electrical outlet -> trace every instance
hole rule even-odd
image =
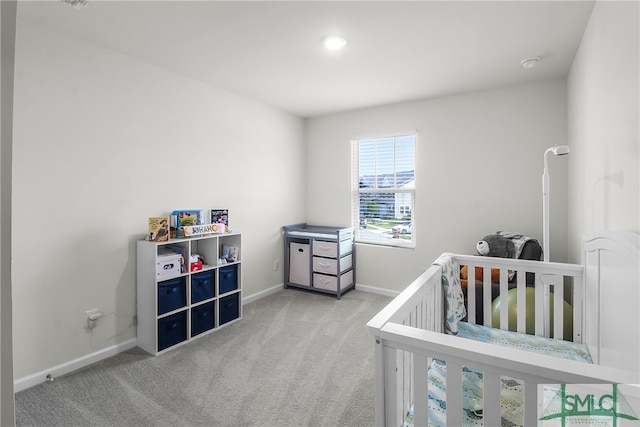
[[[279,269],[279,261],[277,260],[275,260],[273,264],[273,269],[274,271],[278,271]]]
[[[85,327],[85,328],[89,329],[93,329],[96,325],[97,320],[102,316],[98,309],[90,309],[85,311],[86,318]]]

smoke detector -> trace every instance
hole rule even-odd
[[[540,58],[536,57],[532,58],[530,58],[522,60],[521,63],[522,67],[526,69],[531,69],[535,67],[538,63],[540,60]]]

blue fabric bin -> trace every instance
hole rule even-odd
[[[220,298],[219,303],[219,312],[220,310],[219,324],[222,325],[236,319],[240,317],[240,306],[239,293],[238,293]]]
[[[219,292],[221,295],[225,293],[233,291],[238,289],[238,282],[237,265],[232,265],[228,266],[222,267],[219,270]]]
[[[158,352],[177,344],[187,339],[187,310],[159,319],[158,320]]]
[[[160,315],[185,306],[187,302],[186,291],[186,277],[180,277],[164,281],[158,283],[158,315]]]
[[[214,302],[212,301],[198,306],[191,309],[191,336],[193,337],[215,327],[215,309]]]
[[[210,270],[200,273],[196,273],[191,276],[191,304],[209,299],[214,297],[215,281],[215,270]]]

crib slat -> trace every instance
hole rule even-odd
[[[501,426],[500,391],[500,377],[498,374],[485,372],[483,374],[484,389],[483,394],[484,406],[483,410],[484,426]]]
[[[541,275],[536,273],[535,298],[535,335],[540,336],[545,336],[545,328],[544,321],[545,323],[544,300],[544,295],[548,293],[545,288],[542,282]]]
[[[573,280],[573,305],[573,338],[574,342],[579,343],[583,343],[582,325],[583,321],[582,315],[583,311],[584,294],[584,290],[582,284],[575,280]]]
[[[402,355],[403,351],[388,347],[384,347],[385,357],[384,355],[385,365],[384,371],[385,375],[384,381],[385,385],[383,389],[391,391],[384,394],[385,404],[385,425],[399,425],[398,421],[403,420],[403,383],[402,378],[404,369],[402,365]]]
[[[492,325],[491,312],[492,295],[491,278],[491,268],[485,267],[483,270],[483,311],[484,315],[483,324],[488,326],[495,327],[500,327],[497,325]]]
[[[462,426],[462,412],[463,408],[462,401],[462,365],[448,361],[446,361],[446,418],[447,426]],[[427,425],[425,424],[414,424],[417,425]]]
[[[376,390],[375,397],[375,402],[376,424],[379,425],[385,420],[384,416],[385,414],[384,409],[386,406],[384,390],[385,390],[385,374],[389,371],[385,363],[386,358],[385,349],[380,339],[376,339],[375,350],[375,386]]]
[[[405,414],[409,411],[411,404],[415,402],[414,387],[413,389],[414,381],[414,359],[419,356],[414,355],[412,352],[406,351],[402,351],[402,367],[398,371],[403,373],[401,378],[402,384],[402,402],[401,419],[404,419]]]
[[[508,269],[500,269],[500,302],[508,302]],[[508,320],[509,308],[509,304],[501,303],[500,306],[500,323],[499,328],[505,330],[509,330]]]
[[[553,335],[555,339],[563,339],[564,322],[568,320],[563,318],[564,314],[564,287],[562,283],[562,277],[558,276],[560,280],[560,284],[554,286],[554,335]]]
[[[469,323],[476,324],[476,291],[475,280],[476,282],[475,273],[475,266],[469,264],[468,268],[467,295],[468,302],[467,307],[468,314],[467,318]]]
[[[432,286],[429,287],[429,294],[431,298],[424,301],[425,307],[427,307],[427,314],[435,316],[429,320],[429,329],[438,332],[444,332],[444,322],[442,321],[444,317],[443,290],[440,279],[436,281],[439,284],[437,285],[432,281]]]
[[[534,313],[526,313],[526,271],[517,271],[517,308],[518,306],[517,315],[517,332],[522,333],[526,333],[526,321],[527,315],[531,316]]]
[[[420,355],[415,355],[414,362],[414,402],[428,402],[428,389],[427,385],[428,371],[428,358]],[[414,426],[426,426],[428,417],[428,405],[422,404],[414,404]]]

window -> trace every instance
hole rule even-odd
[[[414,216],[415,194],[415,134],[394,136],[351,141],[352,149],[352,223],[356,231],[356,241],[360,242],[394,246],[415,247],[415,220]]]

